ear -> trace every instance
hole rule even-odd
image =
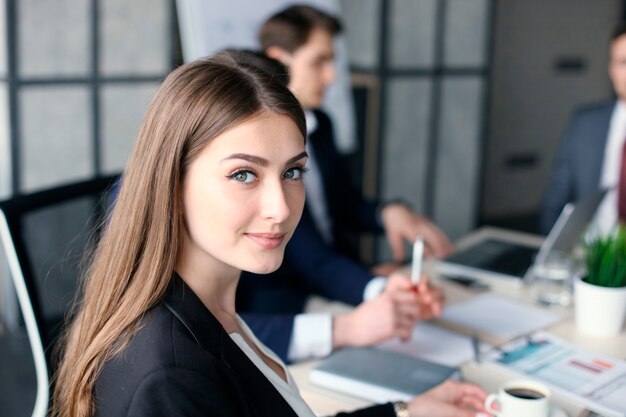
[[[272,46],[266,49],[265,54],[269,57],[274,59],[286,66],[289,67],[292,58],[292,54],[283,48],[276,46]]]

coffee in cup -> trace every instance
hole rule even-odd
[[[506,393],[514,397],[522,399],[540,399],[546,397],[542,392],[527,388],[521,387],[520,388],[512,387],[513,388],[505,389]]]
[[[533,380],[525,379],[520,379],[507,382],[500,387],[498,394],[490,394],[485,401],[485,407],[486,411],[499,417],[548,417],[550,409],[550,391],[545,385]]]

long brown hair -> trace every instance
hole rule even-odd
[[[180,201],[181,183],[188,166],[211,139],[263,110],[267,110],[290,117],[305,137],[304,117],[298,102],[285,86],[260,70],[237,60],[236,54],[222,53],[212,58],[196,61],[178,68],[169,75],[155,95],[145,115],[133,150],[124,174],[119,196],[85,276],[82,300],[77,305],[77,314],[65,334],[61,363],[55,379],[53,416],[87,417],[93,413],[93,388],[105,359],[120,352],[138,327],[138,323],[144,313],[163,299],[171,281],[179,248],[183,220]]]

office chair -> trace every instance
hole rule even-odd
[[[97,232],[110,203],[107,198],[107,193],[119,176],[113,175],[67,185],[16,197],[0,202],[0,237],[7,261],[34,360],[37,385],[37,391],[32,417],[46,416],[49,408],[50,392],[50,376],[53,371],[51,357],[54,343],[59,334],[67,312],[77,288],[81,262],[90,241]]]

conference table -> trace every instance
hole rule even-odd
[[[618,336],[602,338],[592,337],[579,333],[575,327],[573,306],[565,307],[552,307],[538,306],[532,299],[527,285],[513,285],[509,282],[499,282],[489,281],[489,291],[493,291],[556,313],[561,317],[560,321],[544,329],[548,333],[561,338],[583,349],[612,356],[623,360],[626,359],[626,331],[622,331]],[[371,402],[316,386],[309,383],[309,371],[318,364],[318,359],[291,365],[289,368],[300,389],[302,395],[318,416],[333,415],[340,411],[347,411],[371,405]],[[473,360],[463,363],[460,367],[463,380],[479,384],[489,392],[497,392],[499,385],[512,378],[510,374],[500,372]],[[426,262],[425,269],[433,281],[443,289],[446,297],[446,304],[451,305],[485,293],[484,291],[469,288],[446,280],[437,273],[435,265],[431,262]],[[542,238],[534,235],[493,228],[479,230],[459,240],[456,244],[457,248],[461,248],[473,241],[478,233],[491,233],[534,245],[539,246]],[[336,313],[349,311],[350,306],[317,298],[313,298],[307,305],[307,311],[330,311]],[[566,412],[569,417],[578,417],[584,409],[583,404],[577,404],[554,393],[551,401]]]

